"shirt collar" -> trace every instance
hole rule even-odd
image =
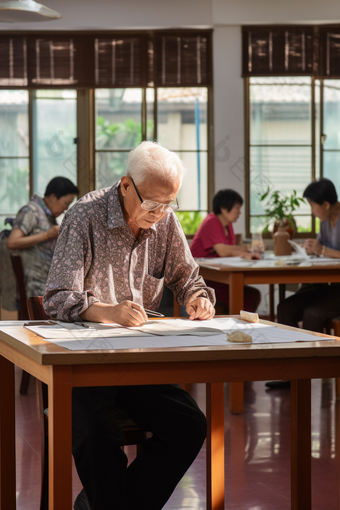
[[[108,227],[112,229],[115,228],[128,226],[124,217],[122,209],[119,198],[119,191],[120,181],[114,185],[109,191],[108,204]],[[156,225],[154,224],[148,229],[141,229],[145,232],[150,234],[152,233],[156,233]]]
[[[36,194],[35,194],[31,197],[31,201],[37,203],[44,211],[46,215],[53,217],[52,213],[46,204],[42,197],[40,197]]]

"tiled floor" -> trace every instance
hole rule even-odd
[[[290,421],[289,390],[266,390],[263,382],[246,383],[245,415],[233,416],[226,412],[226,510],[290,510]],[[340,432],[340,403],[335,401],[333,384],[314,380],[313,385],[312,419],[313,510],[339,510],[338,486],[339,480],[339,472],[336,457],[336,427]],[[17,424],[17,510],[38,510],[40,493],[40,433],[34,381],[30,381],[29,395],[23,397],[17,394],[16,401]],[[205,448],[203,448],[198,457],[175,491],[165,508],[169,510],[178,510],[183,509],[200,510],[205,508]],[[193,385],[192,392],[203,411],[205,407],[205,394],[203,385]],[[73,487],[75,498],[81,487],[75,471]],[[19,371],[17,375],[18,385],[20,381]],[[128,454],[132,456],[132,447]],[[226,390],[226,405],[228,399]]]

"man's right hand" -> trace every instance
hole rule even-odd
[[[80,314],[80,318],[87,321],[105,323],[115,323],[127,327],[137,327],[147,322],[148,318],[142,306],[129,300],[126,300],[116,305],[110,305],[105,303],[95,302],[88,308],[84,312]]]
[[[54,225],[46,231],[46,235],[48,238],[49,239],[54,239],[58,237],[59,229],[59,225]]]
[[[139,326],[145,323],[148,319],[146,314],[142,306],[138,304],[131,301],[125,300],[119,304],[112,307],[110,315],[112,315],[112,322],[125,326],[130,327]]]

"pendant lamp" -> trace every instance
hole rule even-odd
[[[0,22],[7,22],[16,23],[25,22],[50,21],[59,19],[63,16],[57,12],[33,0],[11,0],[6,2],[0,2]]]

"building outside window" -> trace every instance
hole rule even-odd
[[[18,209],[28,201],[29,197],[29,126],[28,103],[28,92],[24,90],[0,90],[0,107],[1,111],[0,120],[0,229],[5,228],[4,223],[5,217],[14,217]]]

